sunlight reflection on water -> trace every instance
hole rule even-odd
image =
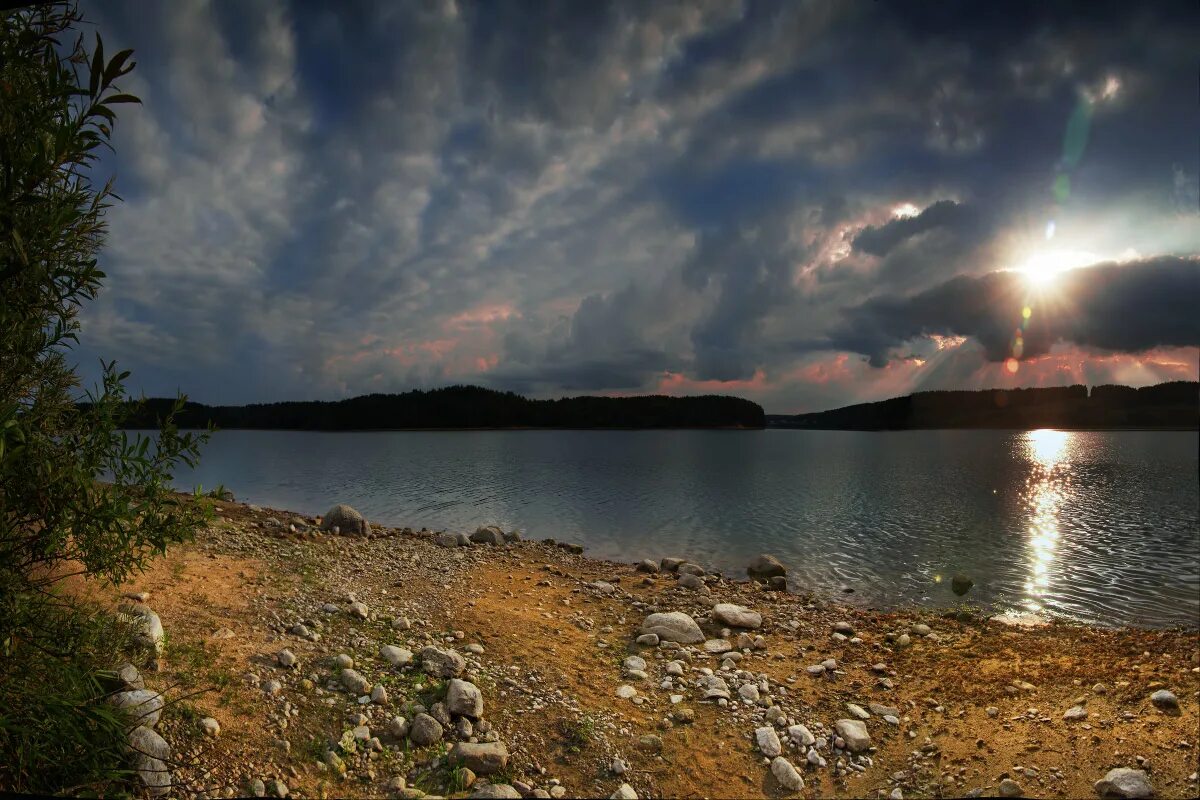
[[[1026,479],[1025,494],[1030,513],[1029,529],[1030,571],[1024,586],[1026,595],[1022,604],[1026,610],[1036,613],[1043,612],[1042,598],[1051,591],[1051,581],[1054,576],[1055,554],[1061,536],[1058,517],[1061,508],[1070,495],[1072,442],[1073,433],[1053,430],[1036,430],[1025,434],[1024,443],[1030,463],[1030,473]]]

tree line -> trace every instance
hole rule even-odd
[[[751,401],[729,396],[672,397],[661,395],[626,397],[583,396],[541,400],[527,398],[517,394],[474,386],[457,385],[433,390],[417,390],[396,394],[371,394],[338,401],[296,401],[234,406],[213,406],[188,402],[173,417],[179,428],[206,428],[211,424],[224,429],[352,430],[417,429],[560,428],[762,428],[765,424],[764,409]],[[154,397],[132,408],[123,425],[128,428],[154,428],[176,401]]]
[[[1200,418],[1200,382],[1175,381],[1141,388],[1115,385],[1100,385],[1089,389],[1083,385],[1050,388],[998,389],[974,391],[929,391],[873,403],[859,404],[828,411],[790,416],[774,415],[767,418],[771,427],[861,430],[884,430],[962,428],[1141,428],[1196,429]]]

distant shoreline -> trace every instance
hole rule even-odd
[[[310,428],[221,426],[216,430],[265,431],[307,433],[370,433],[393,432],[484,432],[511,431],[621,431],[632,432],[655,431],[714,431],[735,432],[768,430],[771,426],[704,426],[646,427],[562,427],[540,426],[478,427],[407,427],[385,428]],[[157,428],[138,426],[124,429],[126,430],[153,431]],[[204,430],[200,427],[177,426],[183,430]]]
[[[808,431],[834,431],[876,433],[988,430],[993,431],[1029,432],[1041,430],[1049,430],[1069,432],[1190,432],[1195,433],[1200,432],[1200,426],[1192,427],[1114,426],[1072,426],[1050,425],[1035,427],[991,426],[924,427],[892,428],[815,427],[811,426],[783,425],[767,423],[766,429],[773,430]]]

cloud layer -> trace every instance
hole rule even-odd
[[[127,202],[112,211],[106,291],[85,312],[80,362],[89,375],[97,357],[117,358],[149,395],[183,390],[206,403],[325,398],[467,381],[534,394],[726,391],[757,399],[773,411],[815,409],[941,385],[1196,377],[1197,335],[1184,312],[1198,297],[1195,262],[1178,260],[1200,251],[1192,41],[1200,13],[1193,3],[1054,5],[1013,2],[1000,14],[976,3],[932,13],[927,3],[820,2],[264,4],[185,2],[146,5],[129,1],[83,5],[109,47],[134,47],[139,65],[124,88],[143,97],[117,124],[114,155],[102,164]],[[1059,250],[1095,266],[1064,273],[1028,323],[1019,373],[1002,370],[1021,312],[1020,265]]]

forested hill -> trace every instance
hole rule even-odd
[[[1088,429],[1133,428],[1197,429],[1200,416],[1200,383],[1178,381],[1140,388],[1111,385],[1096,386],[1090,391],[1083,385],[1055,388],[967,391],[929,391],[873,403],[855,405],[828,411],[791,416],[771,415],[767,418],[770,427],[819,429],[884,430],[957,428],[1003,428],[1030,429],[1051,427]]]
[[[339,401],[311,401],[231,406],[211,406],[188,402],[175,421],[182,428],[203,428],[211,421],[220,428],[320,430],[347,430],[475,428],[762,428],[766,422],[763,409],[753,402],[729,396],[668,397],[660,395],[617,398],[586,396],[548,400],[528,399],[518,395],[471,386],[454,386],[440,389],[393,394],[372,394]],[[123,426],[129,428],[151,428],[170,410],[173,400],[150,398]]]

